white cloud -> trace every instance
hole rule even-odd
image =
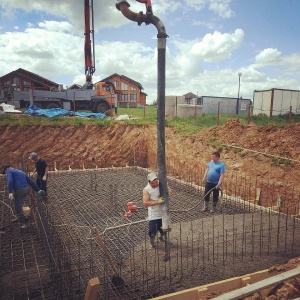
[[[227,33],[214,32],[213,34],[206,34],[201,41],[193,42],[191,49],[190,53],[201,59],[208,62],[218,61],[230,58],[231,56],[231,52],[236,49],[240,46],[243,40],[244,36],[244,32],[240,29],[236,29],[234,33],[231,34]]]
[[[284,56],[282,59],[282,62],[288,66],[286,71],[290,73],[291,72],[295,77],[295,74],[300,74],[300,54],[296,53],[298,54],[292,54],[288,56]]]
[[[263,65],[268,64],[278,63],[281,58],[281,52],[276,49],[270,48],[266,49],[265,49],[258,54],[255,58],[256,63]]]
[[[66,18],[73,25],[75,32],[82,32],[82,28],[84,28],[84,13],[83,15],[84,8],[83,1],[81,0],[78,6],[78,0],[76,0],[76,5],[74,5],[75,0],[62,0],[64,1],[50,0],[29,1],[25,0],[0,0],[0,7],[3,7],[2,15],[11,17],[12,19],[18,8],[26,12],[38,12],[46,14],[48,16],[46,17],[53,16],[60,18]],[[94,14],[95,30],[103,28],[109,28],[118,27],[129,21],[124,18],[120,17],[120,12],[116,9],[114,1],[100,0],[94,2]]]
[[[294,87],[297,83],[296,79],[300,74],[300,54],[295,53],[288,55],[283,55],[278,49],[272,48],[268,48],[263,50],[255,56],[255,62],[252,66],[253,68],[267,70],[267,68],[270,69],[273,76],[278,76],[279,81],[276,86],[284,88],[284,83],[292,89],[297,89]],[[272,79],[266,79],[270,82],[274,82]]]
[[[49,32],[72,32],[73,30],[72,31],[73,26],[68,22],[47,21],[46,21],[38,23],[38,26]]]
[[[231,4],[232,0],[185,0],[186,4],[194,9],[198,10],[202,10],[206,8],[207,7],[217,15],[222,18],[228,18],[233,17],[234,13],[230,7],[230,2]]]
[[[231,1],[232,0],[224,0],[214,1],[215,0],[211,1],[208,8],[223,18],[231,18],[234,14],[229,5]]]
[[[204,9],[204,7],[208,4],[209,0],[186,0],[184,1],[186,5],[192,7],[193,9],[200,10]]]
[[[192,23],[193,25],[198,26],[204,26],[210,29],[213,29],[214,28],[214,24],[210,22],[206,22],[197,20],[193,20]]]
[[[78,31],[82,30],[84,22],[83,13],[83,0],[78,3],[78,0],[41,0],[37,1],[19,0],[0,0],[0,7],[3,7],[2,15],[8,17],[13,17],[17,9],[23,10],[26,12],[38,12],[46,14],[48,16],[55,16],[61,18],[66,18],[73,25],[74,29]],[[155,15],[162,19],[167,15],[177,11],[187,10],[190,8],[198,10],[208,8],[220,17],[225,18],[231,17],[233,13],[230,7],[231,0],[187,0],[173,1],[157,0],[152,4],[152,8]],[[104,28],[117,28],[125,24],[131,22],[124,17],[120,17],[121,12],[116,9],[116,5],[117,1],[98,0],[94,2],[94,14],[95,30],[97,31]],[[145,5],[136,1],[129,0],[130,8],[133,12],[138,13],[141,11],[146,12]]]
[[[46,22],[42,24],[41,28],[28,28],[23,32],[6,33],[0,36],[0,50],[2,54],[0,58],[0,66],[1,72],[4,74],[18,68],[23,68],[43,76],[53,78],[56,74],[63,75],[76,74],[83,61],[83,39],[63,32],[62,29],[68,27],[65,22],[61,22],[61,27],[56,21],[55,26],[50,26],[52,30],[46,30],[43,28],[45,24],[50,24]],[[9,57],[10,65],[7,64],[7,57]],[[45,27],[49,29],[49,25]],[[82,45],[81,48],[77,45]]]

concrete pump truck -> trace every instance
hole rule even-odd
[[[86,110],[97,113],[106,113],[113,108],[117,108],[117,95],[114,86],[112,82],[99,82],[95,84],[92,83],[92,78],[95,71],[95,58],[94,35],[94,23],[93,0],[84,0],[85,34],[84,48],[85,72],[86,81],[82,88],[61,90],[48,91],[33,89],[21,91],[10,88],[9,93],[3,89],[0,94],[0,102],[4,102],[9,104],[13,104],[17,108],[26,108],[31,104],[43,109],[56,108],[62,108],[75,111],[82,110]]]

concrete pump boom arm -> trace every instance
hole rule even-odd
[[[91,0],[91,6],[90,4],[90,0],[84,0],[84,6],[85,28],[85,34],[84,32],[85,38],[84,48],[85,66],[86,83],[91,85],[92,81],[92,77],[95,71],[95,67],[92,62],[95,62],[94,49],[94,31],[93,10],[93,0]],[[91,26],[91,15],[92,17],[92,29]],[[92,49],[92,45],[93,47],[93,52]]]

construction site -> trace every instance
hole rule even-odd
[[[165,70],[166,34],[164,25],[152,12],[151,1],[140,0],[146,4],[147,13],[133,13],[125,1],[118,1],[116,6],[124,16],[138,23],[153,24],[158,30],[158,89],[157,126],[121,123],[113,123],[109,126],[103,125],[54,126],[32,125],[9,126],[5,124],[0,126],[1,165],[8,164],[29,174],[35,169],[27,154],[34,151],[47,161],[50,170],[47,181],[48,197],[40,197],[33,191],[26,197],[24,211],[30,220],[28,226],[22,228],[15,220],[14,201],[9,195],[5,175],[0,176],[0,274],[1,300],[57,299],[114,300],[167,299],[171,300],[242,299],[293,299],[300,296],[299,269],[300,246],[299,227],[299,164],[300,155],[299,134],[300,126],[296,124],[281,128],[273,126],[259,127],[254,124],[242,125],[239,120],[231,120],[224,125],[206,129],[200,128],[197,134],[180,133],[173,127],[165,127]],[[143,189],[147,184],[148,172],[157,172],[164,190],[169,189],[166,205],[171,221],[162,240],[157,237],[149,249],[147,208],[143,205]],[[212,151],[219,151],[226,166],[226,174],[219,193],[219,200],[215,209],[203,211],[205,193],[203,179]],[[91,88],[95,68],[91,51],[90,4],[85,0],[85,64],[86,88]],[[106,106],[97,98],[84,99],[93,103],[92,111],[103,112],[117,104],[114,96],[114,102]],[[231,297],[226,294],[244,286],[249,289]],[[295,281],[282,291],[285,277]],[[71,108],[70,99],[65,99],[61,105]],[[280,277],[275,276],[290,269],[296,269]],[[57,106],[59,102],[46,104],[48,108]],[[293,258],[295,264],[285,267]],[[43,107],[45,101],[40,100],[39,104]],[[75,112],[76,98],[72,108]]]
[[[147,183],[147,174],[151,171],[156,171],[157,159],[155,146],[144,138],[155,132],[155,128],[147,127],[142,129],[122,124],[101,130],[102,141],[96,142],[95,136],[99,135],[93,126],[81,128],[53,128],[44,126],[42,133],[50,138],[36,143],[35,150],[45,155],[50,167],[47,199],[42,198],[32,191],[24,206],[31,214],[29,227],[23,230],[18,223],[10,223],[14,216],[13,204],[8,198],[5,177],[1,175],[1,203],[0,268],[1,299],[84,299],[97,286],[96,299],[212,299],[223,293],[217,289],[197,291],[197,298],[181,294],[174,298],[168,295],[187,291],[194,288],[272,268],[285,264],[291,259],[300,256],[298,230],[299,194],[297,190],[278,181],[263,178],[253,172],[261,170],[254,163],[250,166],[246,159],[253,159],[253,155],[239,152],[223,147],[222,156],[228,169],[217,208],[214,213],[202,212],[204,191],[202,180],[206,162],[215,146],[206,144],[213,131],[226,142],[226,135],[221,133],[234,125],[230,122],[224,126],[204,131],[195,136],[186,137],[167,130],[168,141],[166,162],[170,195],[171,228],[165,241],[156,240],[156,248],[149,249],[147,210],[142,203],[142,189]],[[2,163],[9,161],[13,166],[28,172],[33,170],[27,159],[30,146],[39,134],[39,129],[34,126],[27,130],[22,141],[13,137],[25,131],[22,126],[9,133],[9,126],[1,126],[1,142],[3,146]],[[257,164],[265,170],[271,159],[257,152]],[[235,172],[232,157],[239,158],[241,172]],[[135,202],[137,210],[128,215],[128,202]],[[184,146],[190,150],[183,159],[177,148]],[[63,132],[66,139],[53,144],[52,139]],[[278,175],[284,165],[277,165],[271,170]],[[193,148],[205,154],[195,160],[195,152]],[[237,283],[230,283],[227,289],[232,290]],[[12,152],[4,146],[9,140]],[[235,131],[240,131],[238,122]],[[75,146],[77,154],[71,151]]]

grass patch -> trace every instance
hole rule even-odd
[[[46,117],[22,115],[4,114],[0,116],[0,124],[19,125],[53,125],[57,126],[66,125],[72,125],[76,126],[91,125],[108,126],[117,121],[109,117],[103,119],[99,119],[75,117],[70,116],[64,117],[46,118]],[[173,127],[178,133],[196,133],[205,128],[209,128],[225,124],[227,120],[239,119],[242,124],[248,124],[248,115],[242,115],[238,116],[235,114],[220,115],[219,122],[216,114],[207,115],[206,113],[201,116],[182,118],[176,117],[170,118],[166,118],[166,126]],[[117,108],[117,115],[130,115],[130,120],[121,121],[134,125],[138,125],[157,124],[157,110],[156,106],[147,106],[144,108]],[[275,116],[271,118],[264,114],[260,114],[255,116],[251,116],[251,122],[253,122],[260,126],[274,125],[277,126],[287,126],[289,123],[288,115]],[[300,116],[293,114],[290,122],[293,123],[300,122]],[[214,135],[210,142],[217,146],[218,142]]]
[[[110,119],[100,119],[84,118],[68,116],[63,116],[51,118],[41,117],[43,116],[12,115],[4,114],[0,116],[0,125],[8,124],[11,125],[52,125],[56,126],[67,125],[79,126],[86,125],[101,125],[106,126],[112,123],[114,121]]]
[[[128,115],[133,118],[144,119],[150,119],[156,120],[157,118],[157,110],[156,106],[147,106],[144,108],[117,108],[117,114],[120,115]]]
[[[272,157],[272,163],[275,164],[283,165],[287,166],[291,166],[291,160],[284,158],[282,158]]]
[[[241,148],[237,147],[233,149],[235,153],[239,153],[243,151],[243,148]]]
[[[215,138],[211,138],[210,140],[209,138],[209,143],[213,146],[214,146],[218,148],[222,148],[222,142],[218,140]]]

